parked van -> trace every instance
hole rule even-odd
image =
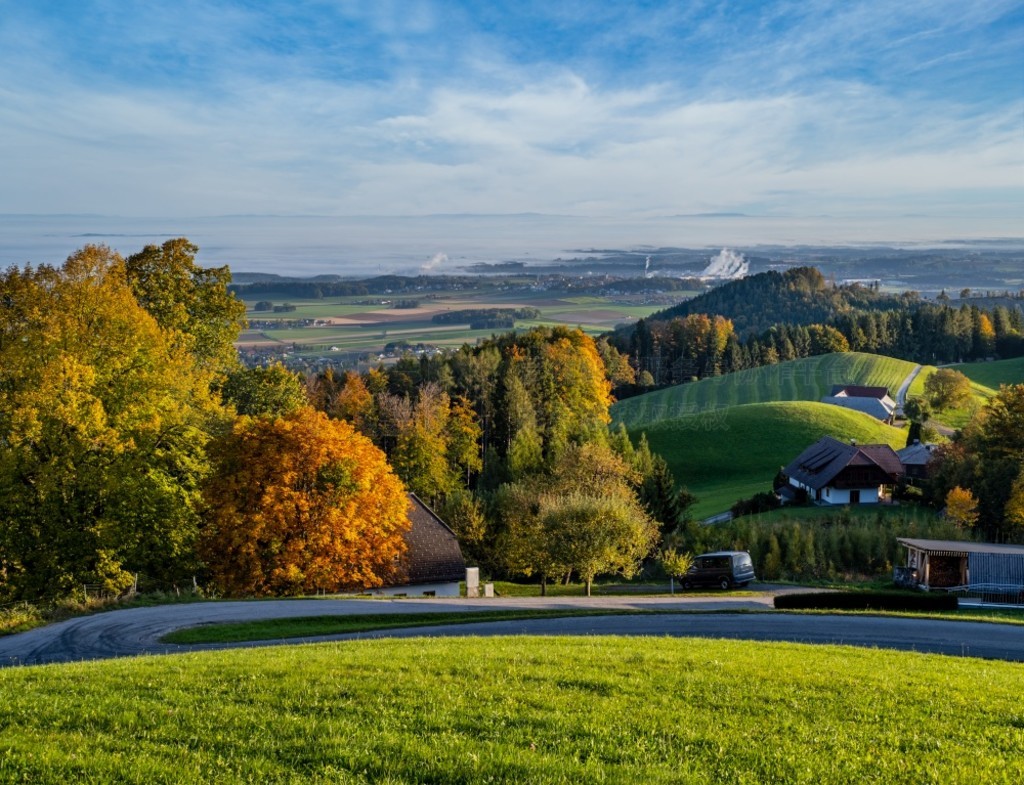
[[[717,586],[724,590],[737,586],[744,586],[756,578],[749,553],[741,551],[720,551],[700,555],[695,558],[692,566],[682,578],[682,586],[687,589],[696,586]]]

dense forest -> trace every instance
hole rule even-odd
[[[637,385],[615,389],[619,397],[659,386],[835,351],[857,351],[882,354],[921,363],[938,364],[988,358],[1024,356],[1024,314],[1019,307],[1000,303],[987,309],[968,303],[955,305],[945,296],[929,302],[910,292],[897,296],[880,292],[877,287],[855,284],[832,286],[815,268],[797,268],[780,273],[772,271],[729,283],[614,332],[609,341],[628,358],[637,375]]]

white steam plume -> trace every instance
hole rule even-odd
[[[439,252],[433,255],[427,262],[420,266],[420,273],[427,273],[432,272],[448,260],[447,254]]]
[[[739,279],[749,274],[750,266],[743,254],[723,248],[719,253],[712,257],[704,271],[699,275],[703,278],[722,279]]]

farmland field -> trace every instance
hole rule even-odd
[[[678,483],[685,486],[699,498],[692,514],[701,518],[727,510],[736,500],[770,489],[776,472],[822,436],[829,435],[841,440],[855,439],[862,443],[885,443],[897,449],[906,445],[906,431],[886,425],[867,415],[818,402],[788,402],[749,404],[702,412],[631,428],[634,438],[645,432],[652,450],[666,459]]]
[[[561,782],[658,783],[935,783],[1019,783],[1024,777],[1024,719],[1019,702],[1020,664],[843,647],[700,640],[518,637],[356,642],[270,648],[4,670],[0,674],[0,780],[46,784],[75,782],[218,783],[253,782],[394,783]]]
[[[888,387],[894,398],[902,381],[915,367],[913,363],[873,354],[855,353],[838,353],[802,359],[746,370],[676,386],[634,397],[616,403],[611,410],[613,419],[633,428],[688,414],[737,405],[778,401],[817,401],[829,394],[833,384],[853,384]]]
[[[394,308],[394,297],[349,297],[308,300],[260,295],[246,298],[248,320],[282,327],[262,325],[247,330],[238,342],[239,347],[276,344],[293,351],[324,351],[334,347],[339,351],[360,351],[379,352],[389,342],[425,343],[449,348],[483,339],[503,330],[487,329],[470,329],[468,323],[438,324],[432,321],[432,316],[452,310],[533,307],[541,311],[538,319],[516,320],[516,328],[523,329],[543,325],[563,325],[579,327],[589,334],[596,335],[610,330],[619,324],[633,321],[665,307],[665,302],[641,304],[636,297],[606,298],[545,291],[519,291],[511,293],[485,288],[478,291],[431,292],[428,296],[402,295],[399,299],[415,299],[419,306],[415,308]],[[287,303],[295,309],[286,312],[256,311],[253,306],[260,301],[267,301],[279,306]],[[317,320],[319,324],[304,326],[287,326],[295,320]],[[674,294],[680,299],[692,293],[680,292]]]

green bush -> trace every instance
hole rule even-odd
[[[913,594],[893,592],[887,593],[855,593],[817,592],[811,593],[780,595],[774,598],[775,609],[786,610],[805,609],[865,610],[910,611],[931,611],[954,610],[958,608],[958,598],[948,594]]]
[[[688,524],[671,545],[678,549],[699,553],[721,550],[745,550],[751,554],[757,576],[762,580],[833,581],[851,577],[878,577],[890,575],[894,564],[901,564],[905,557],[896,537],[912,537],[932,539],[965,539],[967,535],[943,519],[896,515],[857,516],[843,510],[837,510],[827,517],[815,520],[781,516],[745,516],[726,523],[709,526]]]

